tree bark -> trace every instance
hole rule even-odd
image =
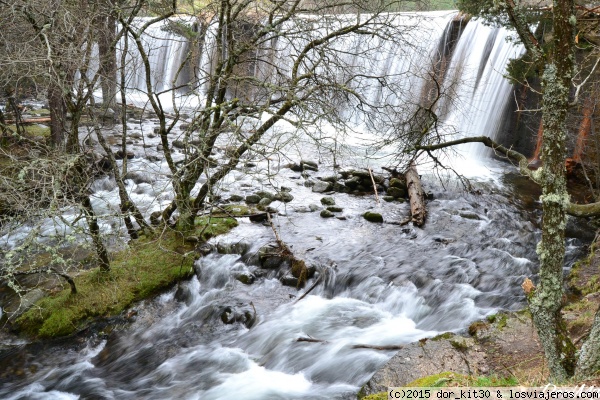
[[[50,136],[51,145],[55,148],[62,148],[64,143],[66,128],[65,129],[66,113],[66,106],[62,92],[60,87],[51,83],[48,89],[48,99],[50,111],[50,117],[51,121],[50,126],[51,131]]]
[[[102,241],[100,234],[100,229],[97,221],[97,217],[93,209],[89,195],[84,195],[82,201],[82,205],[92,238],[100,264],[100,270],[104,272],[110,272],[110,263],[107,250]]]
[[[412,163],[405,174],[410,202],[411,210],[411,220],[415,226],[419,227],[423,225],[427,216],[427,210],[425,204],[425,198],[424,193],[419,176],[414,163]]]

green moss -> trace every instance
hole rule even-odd
[[[495,375],[485,376],[469,376],[452,372],[446,371],[441,373],[422,377],[403,386],[408,387],[434,387],[453,386],[476,387],[493,387],[514,386],[518,385],[517,379],[513,377],[500,377]]]
[[[50,133],[50,128],[47,126],[38,124],[34,124],[32,125],[26,125],[25,128],[26,133],[31,136],[36,137],[49,137]],[[12,131],[16,131],[16,127],[14,124],[8,126]]]
[[[444,340],[445,339],[449,339],[455,336],[454,335],[454,334],[450,332],[446,332],[431,338],[431,340],[436,341]]]
[[[134,303],[168,288],[176,282],[190,277],[193,273],[193,263],[195,258],[192,245],[184,241],[184,236],[174,231],[166,231],[159,237],[148,238],[143,237],[132,243],[128,249],[113,255],[110,272],[103,272],[98,269],[85,271],[74,277],[78,293],[73,295],[66,289],[52,296],[40,300],[16,321],[16,327],[29,335],[43,337],[56,337],[70,334],[84,327],[94,318],[105,317],[118,314]],[[197,235],[206,238],[227,232],[238,224],[233,218],[212,218],[204,217],[197,220]]]
[[[464,375],[455,373],[453,372],[445,371],[438,374],[430,375],[417,379],[403,386],[406,387],[440,387],[445,386],[449,383],[458,380],[462,381],[468,378]]]
[[[362,400],[387,400],[388,398],[388,393],[386,392],[382,392],[380,393],[372,394],[368,396],[362,398]]]

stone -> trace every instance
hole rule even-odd
[[[262,199],[265,199],[274,200],[275,195],[273,193],[265,191],[259,191],[255,193],[258,196]]]
[[[389,186],[406,190],[407,188],[407,186],[405,180],[402,180],[398,178],[391,178],[389,182]]]
[[[394,198],[398,198],[405,197],[406,195],[406,191],[403,189],[402,189],[395,187],[389,187],[387,191],[387,195],[391,196]]]
[[[273,201],[269,198],[261,198],[259,202],[258,201],[258,205],[266,208],[266,206],[270,205],[272,202]]]
[[[236,254],[243,255],[247,253],[250,247],[249,243],[244,241],[240,241],[235,243],[221,242],[217,243],[217,252],[220,254]]]
[[[244,200],[244,198],[243,196],[234,194],[229,197],[229,201],[234,202],[239,202]]]
[[[247,195],[245,199],[246,203],[251,204],[257,204],[259,203],[261,199],[260,196],[254,194],[252,195]]]
[[[474,340],[470,338],[465,338],[452,334],[443,334],[438,337],[413,343],[406,345],[393,356],[383,367],[378,370],[368,382],[364,385],[359,393],[359,398],[372,394],[382,392],[387,392],[388,387],[396,387],[405,385],[417,379],[446,372],[453,372],[468,375],[486,374],[489,369],[483,353],[479,349]]]
[[[325,205],[326,206],[331,206],[335,205],[335,199],[332,197],[329,196],[321,198],[321,204]]]
[[[321,211],[320,216],[323,218],[331,218],[335,216],[332,212],[326,209]]]
[[[392,196],[387,196],[387,195],[382,197],[384,201],[388,202],[392,202],[396,199]]]
[[[352,189],[356,189],[360,183],[360,178],[356,177],[353,177],[349,179],[345,181],[344,180],[344,185],[349,188]]]
[[[144,173],[139,171],[128,171],[123,178],[125,180],[132,180],[137,184],[145,183],[150,184],[154,182],[155,182],[155,178],[149,174]]]
[[[187,305],[191,304],[192,298],[192,294],[190,290],[187,286],[179,286],[176,291],[174,295],[175,300],[179,302],[185,303]]]
[[[329,191],[334,186],[329,182],[319,181],[315,181],[313,187],[312,186],[312,191],[316,193],[321,193]]]
[[[327,210],[331,212],[342,212],[343,210],[343,208],[342,207],[334,206],[330,206],[326,208],[328,209]]]
[[[237,280],[244,284],[248,285],[254,283],[256,277],[252,274],[248,272],[241,272],[236,275],[235,278]]]
[[[277,200],[286,203],[290,202],[295,198],[290,193],[286,191],[282,191],[282,192],[275,195],[275,200]]]
[[[280,281],[283,285],[293,287],[297,287],[298,285],[298,278],[297,278],[290,274],[287,274],[280,278]]]
[[[469,212],[461,212],[460,214],[459,212],[459,216],[465,219],[476,220],[481,220],[481,217],[475,213]]]
[[[129,133],[129,137],[133,139],[142,139],[142,134],[137,132],[135,132],[130,134]]]
[[[134,152],[128,151],[125,153],[124,154],[123,150],[119,150],[115,152],[115,159],[117,160],[121,160],[126,157],[128,159],[133,159],[135,156]]]
[[[183,141],[179,140],[175,140],[174,142],[173,140],[172,146],[176,148],[183,149],[185,148],[185,145]]]
[[[383,222],[383,218],[381,214],[374,212],[368,211],[364,213],[363,216],[367,221],[377,223],[381,223]]]
[[[181,124],[180,125],[180,129],[183,131],[188,130],[190,126],[190,124],[183,123]]]

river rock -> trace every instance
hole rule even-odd
[[[387,195],[382,197],[384,201],[388,202],[392,202],[396,199],[392,196],[389,196]]]
[[[320,216],[323,218],[330,218],[334,217],[334,213],[326,209],[321,211]]]
[[[262,199],[265,199],[274,200],[275,196],[274,194],[267,191],[259,191],[255,193],[258,196]]]
[[[190,290],[187,286],[181,285],[179,285],[174,295],[175,300],[179,302],[185,303],[187,305],[191,304],[192,298],[192,294]]]
[[[244,198],[243,196],[234,194],[229,197],[229,201],[234,202],[239,202],[244,200]]]
[[[330,182],[320,181],[316,181],[312,187],[312,191],[316,193],[321,193],[326,192],[331,190],[333,186]]]
[[[403,189],[395,187],[389,187],[387,191],[387,193],[388,195],[393,197],[394,198],[398,198],[405,197],[406,195],[406,191]]]
[[[128,151],[125,153],[124,154],[123,150],[117,150],[115,153],[115,159],[117,160],[121,160],[125,157],[128,159],[133,159],[135,156],[134,152]]]
[[[248,272],[241,272],[235,275],[235,279],[246,285],[249,285],[255,282],[256,277],[252,274]]]
[[[261,198],[259,202],[258,201],[258,206],[264,208],[262,209],[266,209],[266,207],[272,203],[272,199],[268,198]]]
[[[254,194],[252,195],[247,195],[245,199],[246,203],[251,204],[257,204],[259,203],[261,199],[260,196]]]
[[[451,334],[444,334],[435,338],[406,345],[380,369],[374,375],[362,388],[357,397],[361,398],[374,393],[386,392],[388,387],[403,386],[417,379],[430,375],[438,374],[446,371],[472,375],[485,374],[489,371],[484,354],[472,338],[467,338]]]
[[[294,198],[288,191],[283,191],[275,195],[274,199],[285,203],[291,202]]]
[[[328,211],[333,212],[342,212],[343,210],[343,208],[342,207],[334,206],[328,206],[327,209]]]
[[[407,185],[405,180],[400,178],[396,178],[398,177],[394,178],[391,178],[389,182],[389,187],[399,188],[400,189],[407,190]]]
[[[293,287],[298,287],[299,279],[290,274],[287,274],[280,278],[280,281],[283,285]]]
[[[335,199],[332,197],[329,196],[321,198],[321,204],[328,206],[332,206],[335,205]]]
[[[174,142],[173,140],[172,146],[176,148],[183,149],[185,148],[185,145],[183,141],[179,140],[175,140]]]
[[[142,137],[143,137],[141,133],[137,132],[134,132],[129,134],[129,137],[133,139],[142,139]]]
[[[235,243],[221,242],[217,243],[216,247],[219,254],[236,254],[243,255],[247,253],[250,247],[250,244],[244,241],[240,241]]]
[[[154,182],[156,180],[150,174],[146,174],[142,172],[136,171],[131,171],[127,172],[123,179],[127,180],[129,179],[134,181],[134,183],[138,184],[145,183],[150,184]]]
[[[370,222],[381,223],[383,222],[383,218],[381,214],[379,213],[368,211],[364,213],[363,216],[366,220]]]

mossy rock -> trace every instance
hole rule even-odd
[[[334,206],[330,206],[326,208],[328,209],[327,210],[331,212],[342,212],[343,210],[343,208],[342,207]]]
[[[323,218],[331,218],[335,216],[332,212],[326,209],[321,211],[320,216]]]
[[[406,191],[403,189],[395,187],[390,187],[389,189],[388,187],[387,193],[388,195],[393,197],[394,198],[398,198],[405,197],[406,195]]]
[[[258,196],[262,199],[265,199],[274,200],[276,195],[267,191],[259,191],[254,194]]]
[[[381,214],[379,213],[368,211],[364,213],[363,216],[367,221],[377,223],[383,223],[383,218]]]
[[[399,188],[400,189],[407,190],[407,185],[405,180],[398,178],[391,178],[389,183],[389,187]]]
[[[335,205],[335,199],[332,197],[329,196],[321,198],[321,204],[328,206],[331,206]]]
[[[255,194],[251,195],[247,195],[245,199],[246,203],[251,204],[257,204],[260,202],[261,198],[261,197]]]

